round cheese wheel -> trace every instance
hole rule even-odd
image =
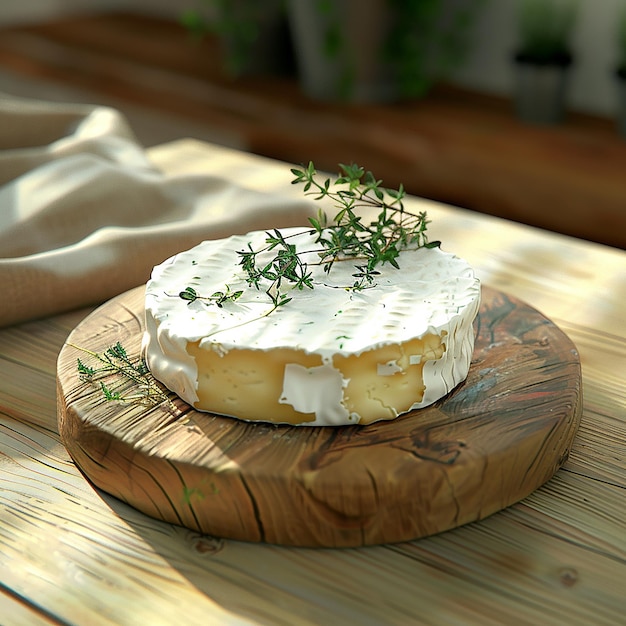
[[[363,260],[337,260],[328,273],[321,263],[315,233],[308,229],[283,229],[281,234],[298,249],[314,286],[300,289],[283,280],[279,292],[291,300],[276,308],[267,292],[270,282],[251,287],[239,252],[263,249],[268,235],[261,231],[202,243],[156,266],[147,285],[145,301],[146,327],[143,344],[147,364],[154,377],[196,409],[246,420],[314,426],[362,424],[391,419],[436,402],[467,377],[474,344],[473,322],[480,304],[480,282],[467,262],[438,248],[403,249],[398,260],[399,270],[388,263],[376,266],[377,275],[361,289],[354,289]],[[262,267],[274,258],[277,250],[257,255],[257,267]]]

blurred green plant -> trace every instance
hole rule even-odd
[[[390,23],[379,57],[393,74],[400,96],[417,97],[424,95],[434,83],[459,65],[469,51],[471,27],[478,13],[488,0],[384,0],[390,15]],[[198,8],[185,11],[179,19],[194,38],[200,39],[211,32],[227,43],[224,61],[227,72],[236,76],[244,73],[254,56],[254,47],[260,36],[264,18],[270,9],[268,1],[272,4],[271,10],[287,13],[287,2],[303,2],[307,0],[198,0]],[[347,50],[350,38],[346,34],[352,12],[366,10],[363,0],[355,0],[352,4],[343,0],[314,0],[316,13],[325,21],[324,39],[321,43],[324,56],[333,62],[339,70],[339,84],[337,90],[340,97],[349,98],[356,73],[354,65],[358,61],[353,51]]]
[[[519,43],[517,56],[518,60],[538,64],[556,64],[567,65],[572,62],[571,37],[578,16],[579,0],[519,0],[518,9],[518,25]]]
[[[470,48],[470,36],[471,28],[480,10],[487,0],[388,0],[393,16],[393,23],[383,51],[383,57],[393,68],[400,92],[403,96],[416,97],[424,95],[436,81],[444,78],[464,60]]]
[[[471,44],[471,28],[479,12],[489,0],[385,0],[384,4],[389,18],[388,23],[381,23],[381,28],[385,29],[383,42],[377,51],[377,56],[393,78],[398,94],[403,97],[421,97],[439,80],[445,77],[465,59]],[[347,33],[352,26],[348,20],[353,11],[363,10],[361,0],[312,0],[315,4],[316,12],[324,22],[324,36],[321,45],[325,59],[335,64],[338,76],[336,91],[340,98],[349,99],[355,86],[359,53],[368,43],[358,42],[359,49],[350,49],[361,36],[357,33]],[[294,3],[303,2],[308,0],[290,0]]]
[[[180,17],[180,23],[189,31],[193,38],[200,40],[208,34],[214,34],[224,42],[224,67],[228,74],[238,76],[246,72],[254,61],[254,48],[260,37],[263,26],[268,18],[268,3],[257,0],[198,0],[197,8],[184,11]],[[279,5],[282,12],[283,0],[273,0],[272,5]]]

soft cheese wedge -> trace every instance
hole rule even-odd
[[[315,238],[309,229],[286,229],[281,232],[303,252],[314,280],[314,289],[294,289],[288,294],[292,301],[274,310],[266,292],[248,286],[237,251],[263,248],[267,234],[261,231],[202,243],[165,261],[154,269],[145,294],[146,326],[144,345],[145,359],[154,377],[196,409],[246,420],[314,426],[361,424],[393,419],[408,411],[424,407],[441,398],[467,377],[474,344],[473,322],[480,306],[480,284],[471,267],[463,260],[436,247],[402,251],[397,269],[388,264],[376,267],[380,272],[372,286],[354,291],[355,261],[337,261],[328,275],[319,264]],[[239,298],[219,304],[204,297],[227,290],[244,292]],[[178,295],[190,286],[199,297],[191,301]]]

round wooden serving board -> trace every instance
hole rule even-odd
[[[295,546],[346,547],[404,541],[426,536],[483,518],[518,501],[546,482],[566,460],[580,417],[582,403],[580,361],[574,345],[559,328],[533,308],[498,291],[483,286],[483,299],[476,323],[477,339],[468,379],[436,404],[390,421],[364,426],[330,427],[298,427],[248,423],[193,410],[171,393],[174,405],[151,407],[105,400],[99,388],[78,379],[77,358],[92,366],[96,361],[75,347],[101,352],[120,341],[132,357],[139,357],[143,330],[143,287],[114,298],[92,313],[71,334],[58,359],[58,413],[61,438],[77,465],[95,485],[151,516],[214,536]]]

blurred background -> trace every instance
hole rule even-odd
[[[626,87],[626,0],[179,0],[2,0],[0,7],[0,92],[17,96],[110,105],[124,112],[145,147],[189,137],[296,163],[314,161],[319,168],[334,172],[339,162],[358,162],[391,187],[403,183],[410,193],[614,246],[626,245]]]

